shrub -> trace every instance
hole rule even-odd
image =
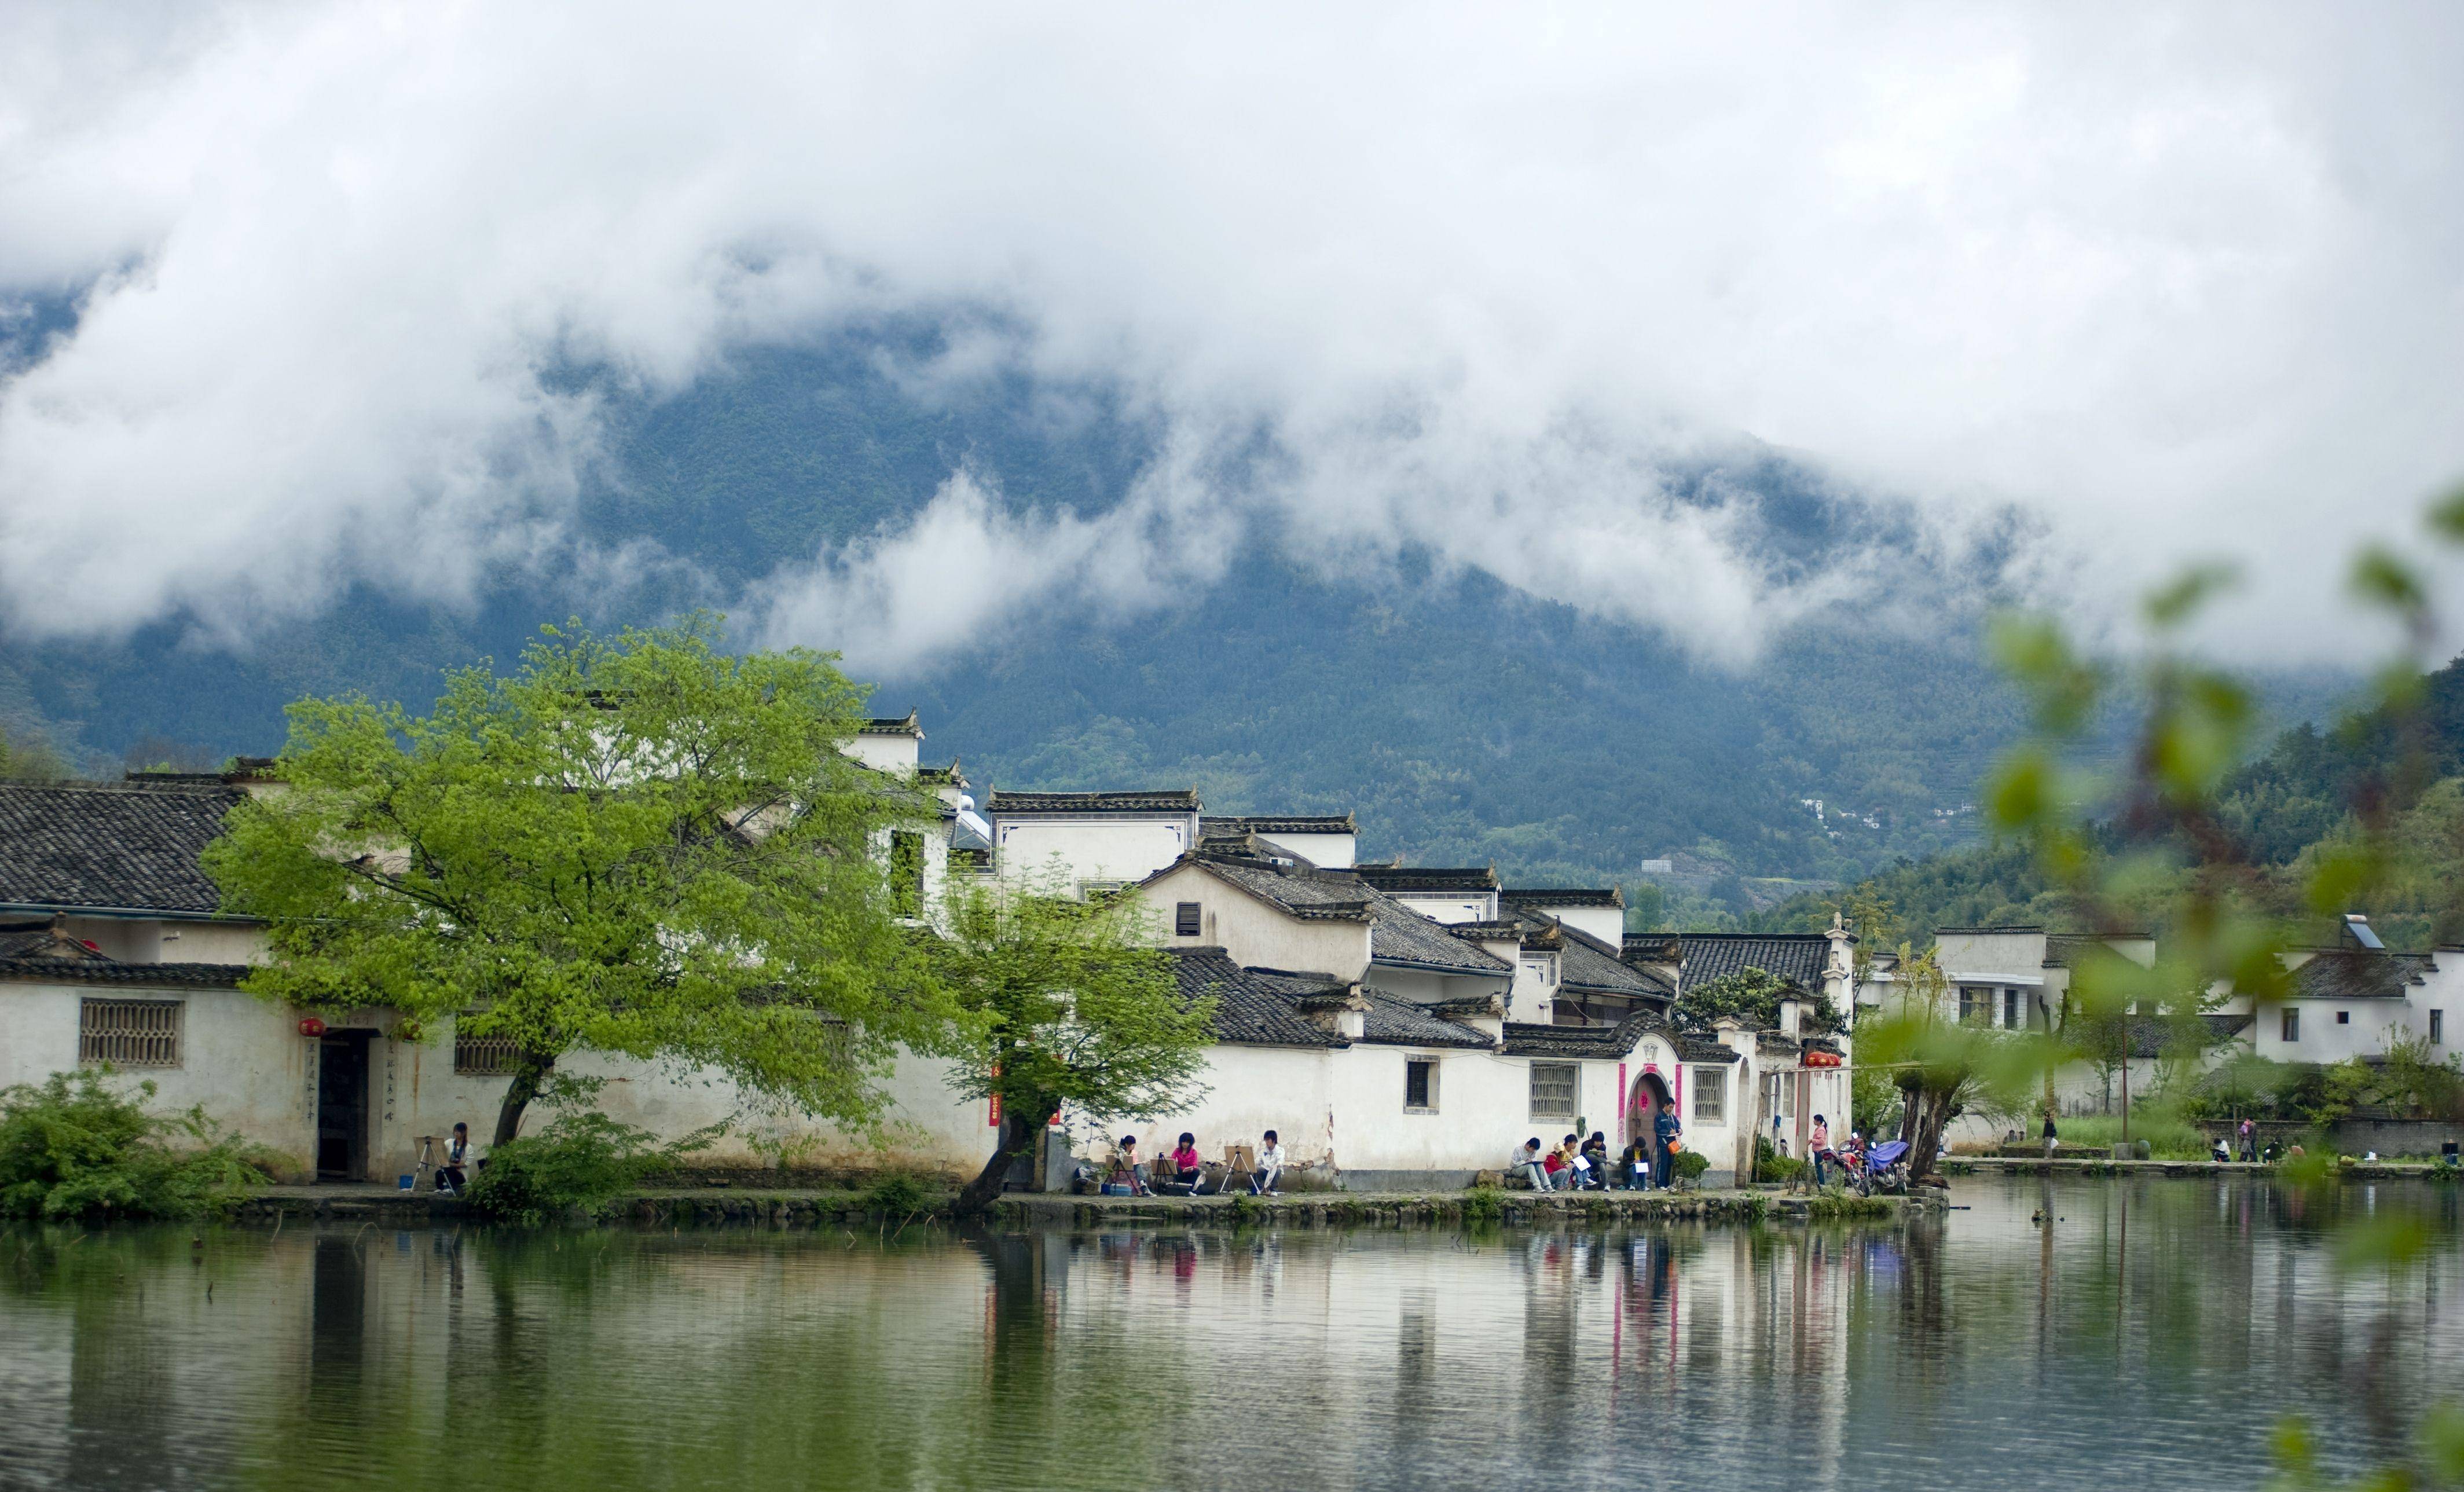
[[[1503,1218],[1505,1209],[1503,1193],[1499,1188],[1483,1186],[1472,1189],[1466,1196],[1463,1204],[1463,1217],[1468,1222],[1494,1222]]]
[[[867,1194],[866,1204],[869,1212],[895,1218],[904,1218],[928,1209],[930,1198],[914,1176],[900,1172],[881,1176]]]
[[[21,1085],[0,1092],[0,1217],[56,1218],[111,1217],[178,1218],[229,1213],[264,1175],[251,1147],[223,1131],[197,1108],[170,1116],[147,1114],[142,1105],[157,1091],[151,1081],[139,1084],[133,1095],[112,1090],[106,1069],[54,1074],[41,1085]]]
[[[577,1211],[589,1218],[604,1216],[620,1196],[692,1152],[707,1147],[725,1129],[723,1125],[692,1134],[671,1145],[659,1146],[650,1131],[623,1124],[590,1107],[601,1085],[596,1079],[558,1078],[540,1101],[559,1114],[537,1135],[518,1138],[495,1149],[471,1183],[467,1196],[473,1210],[499,1220],[533,1225]]]
[[[1790,1181],[1804,1174],[1809,1169],[1807,1161],[1781,1154],[1767,1137],[1757,1136],[1755,1150],[1755,1179],[1759,1181]],[[1692,1153],[1687,1152],[1680,1152],[1681,1156]]]
[[[1671,1164],[1679,1178],[1688,1182],[1697,1182],[1709,1169],[1708,1157],[1701,1152],[1689,1150],[1678,1152],[1672,1159]]]

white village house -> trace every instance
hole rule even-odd
[[[1850,1009],[1848,932],[1733,940],[1695,934],[1625,935],[1621,896],[1613,889],[1505,888],[1491,870],[1357,865],[1351,816],[1210,817],[1194,792],[989,793],[979,814],[957,769],[921,766],[922,733],[913,716],[873,721],[845,749],[876,770],[917,777],[943,803],[938,821],[896,832],[889,851],[916,866],[925,906],[936,904],[950,875],[977,875],[1143,900],[1187,995],[1216,994],[1222,1011],[1199,1101],[1123,1129],[1199,1134],[1209,1152],[1277,1129],[1301,1171],[1350,1188],[1462,1184],[1525,1139],[1602,1130],[1618,1145],[1659,1106],[1671,1106],[1717,1177],[1732,1171],[1757,1121],[1799,1151],[1815,1110],[1846,1127],[1845,1039],[1806,1038],[1796,1027],[1800,1009]],[[196,858],[232,803],[263,783],[246,769],[228,776],[133,774],[125,782],[0,785],[0,1086],[99,1062],[155,1082],[164,1106],[199,1104],[227,1126],[291,1157],[301,1176],[382,1180],[410,1170],[422,1140],[464,1120],[484,1133],[503,1092],[505,1050],[448,1030],[413,1041],[385,1007],[320,1017],[253,998],[235,984],[265,949],[257,928],[222,915]],[[668,1135],[733,1120],[711,1164],[913,1165],[966,1173],[981,1166],[997,1131],[987,1105],[956,1101],[940,1062],[902,1059],[891,1084],[892,1108],[879,1134],[852,1134],[749,1101],[719,1075],[583,1056],[566,1065],[608,1078],[601,1102],[616,1117]],[[1681,989],[1753,964],[1801,990],[1773,1031],[1678,1032],[1667,1014]],[[1084,1125],[1061,1133],[1081,1154],[1102,1151]]]

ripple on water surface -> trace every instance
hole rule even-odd
[[[1874,1228],[1665,1228],[1646,1231],[935,1233],[887,1245],[869,1234],[133,1229],[0,1233],[0,1483],[105,1487],[330,1485],[335,1479],[409,1487],[1419,1487],[2024,1485],[2251,1485],[2266,1474],[2265,1432],[2283,1410],[2307,1409],[2344,1462],[2390,1443],[2434,1386],[2460,1382],[2455,1191],[2408,1183],[2311,1196],[2245,1180],[1977,1181],[1960,1186],[1969,1212]],[[2395,1210],[2423,1213],[2441,1244],[2393,1280],[2336,1271],[2332,1221]]]

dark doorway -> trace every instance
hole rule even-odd
[[[366,1176],[370,1034],[366,1032],[337,1032],[326,1035],[320,1042],[318,1115],[318,1179],[340,1181],[362,1180]]]
[[[1657,1112],[1674,1108],[1668,1085],[1656,1073],[1646,1072],[1636,1079],[1632,1088],[1627,1113],[1627,1138],[1652,1138],[1656,1132],[1654,1128]]]

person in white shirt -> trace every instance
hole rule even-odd
[[[1256,1158],[1257,1167],[1250,1179],[1252,1195],[1275,1195],[1275,1188],[1285,1162],[1285,1153],[1279,1143],[1277,1130],[1265,1130],[1263,1146]]]
[[[451,1135],[445,1149],[445,1159],[437,1177],[438,1189],[451,1195],[460,1195],[468,1185],[468,1170],[475,1153],[471,1144],[467,1123],[457,1122],[452,1128]]]

